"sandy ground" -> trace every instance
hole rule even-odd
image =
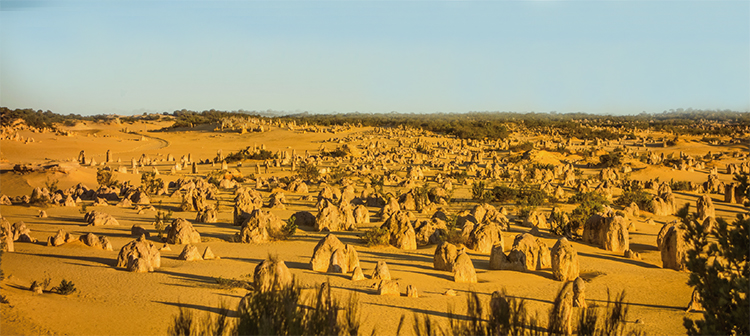
[[[0,292],[11,304],[0,304],[0,334],[145,335],[164,334],[179,305],[212,313],[222,301],[232,307],[245,295],[245,289],[221,289],[214,280],[218,277],[244,279],[269,254],[278,255],[305,287],[330,280],[335,295],[343,299],[352,294],[358,297],[362,319],[362,334],[394,334],[402,314],[425,313],[446,325],[449,308],[461,315],[465,310],[467,292],[476,291],[484,301],[492,292],[504,288],[512,296],[526,300],[531,311],[538,311],[543,322],[561,283],[552,279],[551,269],[529,272],[488,270],[489,255],[469,252],[477,270],[479,284],[454,284],[451,273],[433,270],[432,264],[435,245],[408,252],[386,247],[367,248],[360,243],[358,236],[369,227],[382,224],[376,214],[378,208],[369,208],[374,223],[355,231],[335,233],[343,242],[355,245],[365,274],[369,276],[378,260],[385,260],[403,292],[408,284],[416,286],[420,294],[419,299],[373,295],[374,280],[351,281],[348,276],[312,272],[308,266],[314,246],[325,234],[302,228],[290,240],[256,245],[227,242],[239,229],[231,225],[232,191],[222,191],[219,224],[194,224],[205,240],[198,246],[201,251],[208,246],[222,259],[191,262],[176,260],[183,246],[171,246],[172,252],[162,252],[162,267],[152,274],[131,273],[114,267],[119,249],[134,238],[130,236],[130,226],[141,225],[153,232],[154,211],[139,215],[134,209],[111,206],[87,208],[105,211],[119,220],[120,227],[85,227],[81,207],[46,207],[49,218],[38,218],[39,206],[1,206],[0,213],[13,223],[24,221],[40,243],[16,243],[15,252],[2,255]],[[191,154],[199,160],[213,158],[219,148],[226,154],[249,146],[265,144],[269,149],[316,153],[322,141],[347,134],[300,133],[276,128],[269,132],[244,134],[209,132],[145,132],[163,127],[163,123],[124,125],[91,124],[75,126],[76,136],[67,137],[28,132],[36,141],[29,144],[5,140],[0,143],[0,162],[5,170],[17,163],[41,164],[71,161],[84,148],[87,156],[102,162],[108,149],[119,162],[111,166],[130,166],[130,159],[145,154],[158,158]],[[577,242],[573,243],[579,255],[582,276],[588,280],[586,298],[590,304],[606,305],[608,289],[613,294],[625,289],[630,307],[629,322],[651,335],[684,334],[683,317],[700,318],[700,313],[685,313],[692,289],[686,285],[688,273],[661,268],[660,254],[656,247],[656,236],[662,224],[676,218],[643,212],[636,220],[637,231],[630,234],[630,247],[642,255],[643,261],[626,260],[622,255]],[[61,189],[80,183],[95,187],[96,167],[75,167],[71,172],[18,174],[4,171],[1,176],[1,192],[10,196],[29,194],[34,187],[43,187],[46,181],[58,180]],[[59,228],[77,236],[90,232],[109,237],[115,251],[97,250],[76,242],[57,247],[45,247],[47,237],[55,234]],[[708,171],[682,172],[667,168],[635,164],[632,179],[660,178],[701,182],[706,180]],[[65,279],[74,281],[78,291],[70,296],[48,293],[37,295],[28,290],[31,281],[50,277],[54,285]],[[300,209],[316,213],[313,202],[300,200],[303,195],[287,193],[287,210],[271,210],[283,220]],[[730,149],[690,142],[675,148],[648,148],[657,152],[685,152],[695,156]],[[740,206],[723,203],[723,196],[712,195],[718,216],[731,218],[744,209]],[[179,207],[179,199],[155,195],[151,203],[173,208]],[[504,235],[508,251],[515,235],[530,230],[514,224]],[[700,194],[676,191],[677,204],[694,203]],[[476,203],[460,200],[451,204],[448,210],[452,212],[471,208]],[[139,183],[140,175],[115,173],[115,179]],[[468,186],[460,186],[453,196],[460,199],[469,199]],[[248,162],[238,170],[248,175],[254,172],[254,163]],[[727,183],[732,178],[723,172],[723,165],[735,159],[721,161],[720,178]],[[173,216],[194,220],[195,212],[177,212]],[[190,174],[183,170],[177,176],[162,174],[167,181]],[[268,175],[291,174],[274,167]],[[456,298],[442,295],[449,288],[457,291]],[[551,248],[557,239],[548,235],[544,240]],[[209,172],[211,165],[198,165],[201,173]],[[319,187],[311,184],[309,195],[317,195]],[[161,172],[169,172],[167,162],[157,166]],[[119,132],[127,126],[134,134]],[[356,129],[347,133],[356,134],[368,129]],[[657,225],[645,224],[652,217]],[[574,206],[565,204],[564,209],[568,211]],[[270,193],[262,192],[266,201]],[[329,149],[337,144],[326,143]]]

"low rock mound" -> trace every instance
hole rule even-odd
[[[106,213],[94,210],[93,210],[85,214],[84,219],[89,225],[94,226],[115,225],[119,225],[119,222],[112,216]]]
[[[201,242],[201,238],[198,232],[189,221],[181,218],[176,218],[167,229],[167,243],[172,244],[196,244]]]
[[[253,275],[253,285],[256,291],[262,292],[266,292],[279,289],[284,288],[292,284],[293,280],[293,276],[286,265],[284,261],[277,259],[266,259],[256,266]]]
[[[134,272],[151,272],[160,267],[160,253],[157,247],[152,243],[146,240],[145,236],[142,236],[122,247],[118,255],[117,264],[117,268],[125,268],[129,271]]]

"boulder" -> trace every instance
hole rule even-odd
[[[257,291],[261,292],[261,293],[284,288],[292,284],[293,280],[293,276],[285,264],[285,262],[277,259],[267,259],[256,266],[253,275],[253,285]]]
[[[497,224],[491,223],[486,224],[482,223],[473,227],[469,234],[467,244],[471,249],[480,253],[489,254],[495,244],[500,244],[504,245],[504,240],[501,233],[502,233],[501,228]]]
[[[299,227],[314,227],[316,223],[316,217],[309,212],[307,211],[300,211],[293,214],[294,220],[294,224],[298,226]]]
[[[89,225],[94,226],[115,225],[119,225],[119,223],[114,217],[110,215],[96,210],[92,210],[85,214],[84,219]]]
[[[576,277],[573,283],[573,307],[586,308],[588,307],[585,298],[585,281],[580,277]]]
[[[64,230],[60,229],[56,234],[56,235],[48,238],[47,246],[59,246],[73,240],[72,236]]]
[[[703,195],[696,201],[697,213],[697,218],[701,223],[709,217],[716,218],[715,212],[715,208],[712,201],[711,197],[708,195]]]
[[[320,231],[325,230],[331,232],[340,231],[342,227],[341,213],[338,207],[329,202],[323,209],[321,209],[316,217],[315,226],[314,225],[315,230]]]
[[[406,290],[406,296],[412,298],[418,298],[419,296],[418,292],[415,286],[411,285],[407,285]]]
[[[30,236],[31,231],[27,227],[23,221],[12,224],[12,240],[15,241],[21,242],[36,243],[38,240]]]
[[[167,229],[167,243],[172,244],[196,244],[201,242],[201,238],[200,235],[190,222],[182,218],[178,218],[173,220],[171,224]]]
[[[233,213],[234,221],[234,225],[242,225],[253,211],[261,208],[263,204],[263,200],[262,196],[258,191],[248,188],[241,188],[236,190],[235,204]]]
[[[11,224],[6,218],[0,217],[0,251],[7,252],[14,252],[14,236]]]
[[[453,267],[453,263],[458,255],[458,249],[456,245],[446,242],[442,242],[437,247],[434,254],[434,258],[433,265],[436,270],[452,271]]]
[[[489,265],[489,269],[494,270],[500,270],[504,269],[504,265],[508,264],[507,256],[504,252],[504,246],[499,244],[492,247],[490,254]]]
[[[572,286],[570,282],[564,284],[553,304],[553,306],[550,312],[549,323],[548,329],[549,327],[550,334],[559,335],[571,335],[573,327],[573,310],[574,294],[572,290]]]
[[[145,236],[142,236],[137,239],[128,243],[122,247],[118,255],[117,264],[117,268],[125,268],[129,271],[136,272],[151,272],[160,267],[160,252],[154,244],[146,240]]]
[[[537,227],[540,229],[550,229],[550,226],[545,215],[540,211],[533,210],[524,221],[523,225],[527,227]]]
[[[332,256],[335,251],[340,249],[342,250],[346,247],[334,234],[329,234],[322,238],[314,248],[312,257],[310,263],[311,269],[317,272],[327,272],[329,269]]]
[[[363,205],[358,205],[358,206],[354,208],[353,213],[355,224],[363,224],[370,223],[370,217],[369,210]]]
[[[357,266],[353,271],[351,276],[351,280],[354,281],[364,280],[365,278],[365,277],[362,271],[361,267]]]
[[[192,261],[203,260],[198,248],[195,246],[187,243],[178,257],[179,261],[180,260]]]
[[[268,206],[269,208],[280,209],[285,209],[286,198],[283,192],[278,191],[270,195],[270,200]]]
[[[101,249],[102,247],[100,239],[94,234],[92,233],[87,233],[89,234],[82,235],[79,239],[81,242],[88,246]]]
[[[433,219],[431,220],[424,220],[417,223],[415,230],[415,238],[418,246],[423,246],[440,243],[442,239],[447,233],[447,227],[444,221],[437,219]]]
[[[210,247],[207,246],[204,250],[202,257],[202,259],[206,260],[215,259],[221,259],[215,255],[212,251]]]
[[[628,259],[635,260],[641,260],[640,254],[635,251],[631,250],[632,249],[628,249],[624,251],[624,257]]]
[[[136,238],[142,236],[140,235],[144,235],[147,237],[145,238],[150,238],[150,233],[144,228],[140,226],[136,225],[135,225],[131,227],[131,236],[136,237]]]
[[[555,244],[552,249],[551,254],[552,274],[554,279],[558,281],[571,281],[579,276],[579,264],[577,252],[566,238],[560,238]]]
[[[332,254],[328,272],[346,274],[350,272],[354,271],[355,268],[360,267],[358,255],[356,251],[353,246],[347,244],[342,248],[336,249]]]
[[[379,282],[377,289],[378,295],[389,295],[400,296],[400,290],[398,281],[393,281],[389,279],[384,279]]]
[[[549,247],[541,240],[537,237],[536,242],[539,247],[537,269],[543,269],[551,267],[551,255]]]
[[[195,221],[201,223],[217,223],[218,221],[218,213],[215,209],[211,208],[205,208],[205,209],[198,211]]]
[[[591,216],[586,222],[584,226],[583,238],[584,242],[596,245],[608,251],[621,252],[629,248],[628,220],[622,216],[614,214],[610,216],[603,213],[598,213]]]
[[[260,243],[267,242],[270,237],[275,237],[280,235],[285,224],[285,223],[274,214],[267,210],[253,210],[242,224],[239,234],[239,241],[245,243]]]
[[[527,233],[523,233],[525,234],[520,234],[515,237],[513,247],[511,252],[517,251],[521,253],[525,256],[525,270],[536,270],[538,262],[539,252],[540,248],[535,237]],[[510,260],[511,255],[509,253],[509,260],[511,263],[520,259],[516,255],[516,260]]]
[[[671,225],[667,230],[662,241],[661,248],[661,257],[664,268],[675,269],[673,270],[681,271],[686,269],[687,253],[687,244],[684,238],[684,232],[676,225]]]
[[[453,265],[454,281],[458,283],[477,283],[476,272],[472,261],[470,257],[464,252],[460,252],[456,258]]]
[[[408,213],[404,211],[398,211],[389,217],[381,227],[387,229],[390,235],[389,243],[397,248],[405,250],[415,250],[417,247],[415,231],[411,223],[411,219]]]
[[[387,265],[385,261],[379,260],[381,261],[378,261],[376,266],[371,276],[371,279],[376,280],[391,280],[391,276]]]

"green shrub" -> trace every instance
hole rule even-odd
[[[630,205],[632,203],[636,203],[640,209],[646,209],[652,197],[649,193],[644,190],[640,188],[636,188],[638,189],[634,189],[623,191],[622,195],[615,201],[615,204],[626,206]]]
[[[241,280],[219,277],[214,279],[219,287],[223,289],[231,289],[238,288],[250,290],[253,290],[253,287],[251,283],[247,281]]]
[[[485,188],[486,186],[485,182],[481,180],[478,180],[473,182],[471,189],[472,195],[472,199],[477,200],[483,200],[485,192]]]
[[[450,178],[454,178],[459,184],[463,184],[469,176],[468,175],[465,170],[458,170],[452,172],[447,175]]]
[[[309,181],[313,181],[317,180],[320,176],[320,172],[316,166],[305,161],[303,161],[297,166],[296,171],[297,174],[301,179]]]
[[[97,172],[97,183],[101,186],[110,187],[119,185],[119,181],[113,179],[113,175],[111,170],[101,169],[100,168]]]
[[[301,289],[295,282],[291,285],[277,290],[264,292],[250,291],[237,308],[238,318],[229,318],[230,311],[222,303],[215,317],[208,312],[201,320],[189,309],[181,307],[166,331],[170,335],[339,335],[355,335],[359,333],[360,319],[356,297],[351,296],[347,303],[341,303],[331,296],[330,284],[325,283],[310,297],[306,299],[301,293]]]
[[[231,153],[223,159],[228,163],[230,163],[247,160],[267,160],[276,159],[279,157],[277,155],[270,151],[262,149],[254,149],[250,146],[246,147],[246,148],[235,153]]]
[[[691,274],[687,284],[694,287],[700,297],[700,302],[704,310],[702,320],[693,320],[685,316],[684,325],[689,335],[750,335],[750,323],[747,317],[750,316],[750,254],[750,220],[746,214],[738,214],[736,220],[730,225],[722,218],[718,218],[715,226],[710,232],[704,229],[703,224],[695,220],[696,215],[689,215],[689,204],[678,211],[678,216],[682,218],[688,248],[686,265]],[[740,182],[747,181],[747,173],[737,177]]]
[[[674,191],[691,191],[690,185],[690,181],[672,181],[670,184],[671,189]]]
[[[501,185],[502,186],[497,186],[492,189],[492,193],[494,201],[503,202],[507,202],[515,199],[518,194],[517,190],[507,186]]]
[[[63,279],[59,285],[53,288],[52,287],[52,291],[56,292],[59,294],[64,295],[68,295],[73,293],[77,291],[76,287],[75,289],[75,285],[72,281],[68,281],[64,279]]]
[[[622,153],[618,151],[614,151],[600,156],[599,158],[600,164],[599,162],[599,167],[607,168],[618,167],[622,166]]]
[[[534,147],[533,143],[529,142],[525,142],[510,146],[509,147],[509,151],[517,152],[521,151],[525,152],[534,149]]]
[[[585,223],[593,214],[603,210],[604,205],[608,205],[609,201],[604,196],[594,192],[588,192],[586,193],[579,193],[570,198],[569,203],[580,204],[571,213],[569,217],[570,221],[570,227],[573,233],[582,230]]]
[[[157,193],[164,188],[164,182],[161,178],[157,178],[156,172],[143,172],[141,178],[141,182],[144,192],[149,195]]]
[[[365,232],[360,238],[364,245],[369,247],[376,246],[389,246],[390,232],[385,228],[373,227]]]

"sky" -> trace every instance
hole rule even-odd
[[[48,110],[64,114],[128,114],[182,110],[232,110],[328,113],[359,112],[385,113],[389,112],[414,113],[492,111],[621,114],[656,113],[676,108],[750,110],[750,1],[298,1],[214,1],[140,0],[62,1],[0,0],[0,106]]]

